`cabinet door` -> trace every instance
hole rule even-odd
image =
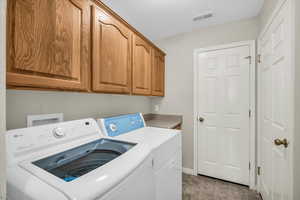
[[[8,53],[7,82],[8,86],[22,88],[43,88],[65,90],[87,90],[88,86],[88,78],[89,56],[88,48],[89,42],[89,16],[87,1],[83,0],[10,0],[8,6]]]
[[[92,43],[93,47],[93,74],[93,90],[96,92],[121,93],[130,93],[131,89],[131,44],[132,36],[131,32],[127,27],[100,8],[94,5],[92,10],[93,26],[93,31],[92,29],[93,37]]]
[[[156,50],[155,49],[155,53],[153,55],[152,75],[152,95],[155,96],[164,96],[165,82],[165,56],[160,52]]]
[[[133,46],[133,88],[132,90],[133,94],[142,95],[151,95],[151,50],[151,46],[145,41],[139,37],[135,35],[134,37]]]

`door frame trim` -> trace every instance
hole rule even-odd
[[[249,41],[244,41],[231,43],[223,45],[213,46],[205,48],[194,49],[194,91],[193,95],[194,105],[194,148],[194,170],[193,174],[196,176],[198,173],[198,119],[197,121],[198,113],[198,95],[196,95],[198,92],[198,75],[197,58],[197,54],[205,52],[225,49],[243,46],[249,46],[250,50],[251,61],[250,68],[250,97],[249,101],[250,103],[249,108],[251,111],[251,117],[249,118],[250,122],[250,131],[249,136],[250,134],[249,149],[250,154],[249,157],[250,166],[249,179],[249,185],[251,189],[256,190],[256,182],[257,178],[256,171],[257,164],[256,159],[256,141],[257,137],[256,132],[256,43],[254,39]]]

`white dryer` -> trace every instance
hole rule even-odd
[[[116,139],[124,140],[136,143],[144,143],[150,146],[153,157],[153,162],[155,178],[155,200],[182,200],[182,154],[181,135],[181,131],[178,130],[147,127],[141,113],[135,113],[137,114],[132,114],[100,119],[99,118],[98,122],[105,136],[113,137]]]
[[[147,144],[134,142],[119,138],[104,137],[99,128],[95,120],[91,119],[81,120],[35,127],[8,131],[6,136],[8,165],[7,164],[8,192],[8,199],[11,200],[151,200],[155,199],[155,191],[153,165],[153,159],[151,155],[151,149]]]

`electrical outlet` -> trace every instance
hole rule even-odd
[[[155,112],[159,112],[160,108],[160,106],[159,105],[155,105],[154,108]]]

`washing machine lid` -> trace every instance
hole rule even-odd
[[[50,156],[29,159],[19,163],[19,167],[47,184],[63,194],[69,199],[74,199],[87,200],[99,198],[112,189],[133,172],[151,153],[150,148],[144,143],[136,144],[125,141],[118,141],[107,138],[102,138],[102,139],[94,141],[78,147],[62,152],[56,152]],[[93,160],[100,154],[104,160],[99,159]],[[77,169],[76,165],[79,164],[83,168]]]

